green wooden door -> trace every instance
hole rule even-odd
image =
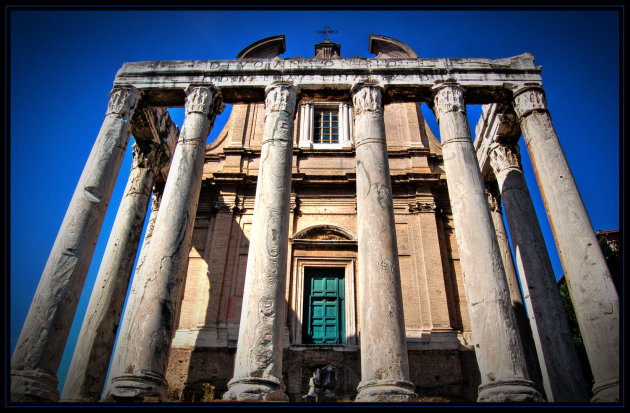
[[[303,343],[308,344],[345,344],[344,283],[344,268],[305,268],[305,310],[304,319],[306,323],[306,329],[303,328]]]

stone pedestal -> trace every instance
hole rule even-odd
[[[295,92],[289,83],[275,83],[266,89],[266,116],[251,233],[235,364],[234,375],[228,384],[228,390],[222,397],[226,400],[273,401],[288,401],[282,378],[283,329],[286,318],[286,303],[285,294],[292,166],[294,112],[296,101]]]
[[[221,98],[205,86],[191,86],[186,91],[186,115],[183,127],[173,158],[150,243],[140,271],[136,275],[121,326],[111,366],[104,400],[142,401],[146,397],[157,397],[162,400],[166,397],[167,384],[164,378],[176,315],[176,310],[181,297],[182,286],[187,266],[192,234],[201,185],[206,141],[216,114],[222,110]]]
[[[552,124],[543,90],[537,86],[516,91],[513,104],[520,121],[521,128],[536,175],[560,255],[569,289],[595,381],[592,401],[613,402],[620,400],[619,376],[619,299],[608,268],[591,223]]]
[[[117,87],[112,90],[105,119],[75,191],[45,267],[11,360],[11,400],[16,402],[57,401],[58,397],[56,375],[99,234],[130,136],[130,121],[140,96],[139,91],[131,87]]]
[[[354,118],[356,137],[356,162],[359,300],[361,331],[360,341],[361,349],[361,381],[358,387],[357,402],[413,402],[417,397],[409,378],[408,361],[400,279],[400,272],[395,227],[391,184],[380,87],[368,84],[360,84],[353,90]]]
[[[129,178],[100,267],[81,329],[62,393],[61,401],[97,401],[101,396],[112,351],[140,239],[153,186],[157,175],[167,161],[167,155],[157,145],[139,142],[134,145],[133,162]]]
[[[478,402],[507,402],[542,401],[542,397],[528,378],[523,351],[510,301],[510,296],[500,252],[488,205],[483,182],[472,141],[466,113],[463,89],[458,84],[446,83],[437,87],[435,91],[434,110],[439,123],[444,163],[465,289],[476,356],[481,377]]]

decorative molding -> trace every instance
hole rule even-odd
[[[333,225],[314,225],[302,229],[292,236],[290,241],[303,240],[330,240],[357,241],[357,237],[349,231],[341,227]]]
[[[211,204],[211,208],[213,213],[226,213],[241,214],[247,210],[244,206],[244,200],[233,194],[224,194],[226,195],[220,194],[222,195],[218,195],[218,199],[214,200]]]
[[[409,212],[414,213],[434,213],[438,212],[437,204],[434,202],[422,202],[418,201],[414,203],[409,203],[408,208],[409,206]]]

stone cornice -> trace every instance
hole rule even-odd
[[[529,52],[515,57],[495,60],[479,58],[443,59],[376,59],[354,58],[316,59],[272,59],[193,61],[156,61],[124,63],[116,76],[114,86],[133,86],[143,91],[150,103],[168,106],[182,106],[184,101],[184,89],[191,84],[211,84],[221,89],[225,103],[260,102],[264,101],[264,88],[273,82],[282,81],[289,82],[298,87],[302,98],[311,98],[350,101],[350,88],[355,84],[368,80],[376,82],[385,88],[385,101],[430,101],[432,95],[431,88],[442,82],[453,81],[467,89],[466,102],[470,104],[489,103],[512,93],[512,90],[527,85],[540,85],[542,80],[540,75],[542,68],[534,64],[534,58]]]

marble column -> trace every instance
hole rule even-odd
[[[52,249],[11,359],[11,400],[16,402],[57,401],[58,396],[56,375],[99,234],[127,146],[130,134],[130,122],[141,94],[134,87],[115,87],[111,93],[104,121],[81,176]]]
[[[488,202],[495,231],[506,275],[506,279],[509,289],[511,305],[514,313],[524,353],[528,373],[530,380],[536,384],[536,389],[540,392],[544,392],[543,379],[541,373],[535,344],[522,293],[518,275],[515,265],[503,217],[503,211],[501,207],[501,199],[500,190],[497,183],[494,179],[485,183]]]
[[[168,157],[162,148],[155,144],[142,142],[137,142],[134,146],[132,167],[128,181],[99,270],[66,379],[61,397],[61,401],[96,401],[100,399],[125,299],[127,292],[153,186],[160,171],[167,163]]]
[[[109,373],[109,379],[103,400],[141,401],[146,397],[157,397],[162,400],[166,398],[167,385],[165,375],[177,308],[180,301],[187,265],[202,179],[206,140],[216,116],[223,108],[222,100],[216,92],[207,86],[190,86],[186,91],[185,110],[186,114],[182,130],[173,157],[152,236],[141,270],[136,276],[128,300]]]
[[[552,124],[543,89],[539,87],[526,87],[515,92],[513,105],[520,121],[521,128],[536,175],[554,235],[564,270],[566,279],[595,381],[592,402],[612,402],[620,400],[619,376],[619,332],[620,328],[618,295],[586,210]]]
[[[476,357],[481,377],[478,398],[478,402],[509,402],[542,401],[542,397],[528,377],[524,355],[510,298],[505,272],[485,193],[484,185],[474,149],[467,117],[463,89],[456,83],[445,83],[437,86],[434,92],[434,109],[440,130],[444,164],[466,294]]]
[[[553,270],[536,214],[524,177],[517,146],[494,143],[489,149],[489,160],[499,185],[516,257],[522,287],[525,294],[527,308],[541,370],[544,388],[548,401],[563,402],[581,402],[589,400],[577,352],[565,312]]]
[[[361,381],[358,386],[357,402],[411,402],[416,400],[415,388],[409,377],[408,358],[402,300],[402,296],[391,184],[383,114],[382,91],[379,86],[363,83],[354,87],[352,91],[356,137],[356,168],[359,288],[361,367]]]
[[[294,113],[297,94],[289,83],[275,83],[267,87],[265,103],[266,116],[251,233],[235,364],[233,377],[228,384],[228,390],[224,395],[224,400],[275,401],[288,401],[282,376],[283,331],[286,319],[286,302],[285,297],[292,166]]]

